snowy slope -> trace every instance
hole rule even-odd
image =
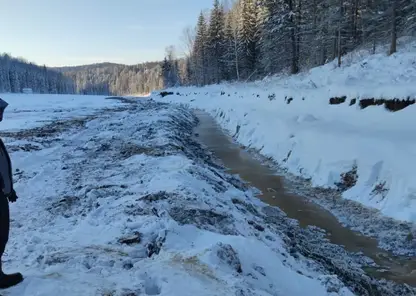
[[[416,187],[414,183],[416,176],[416,104],[397,112],[389,112],[382,106],[371,106],[361,110],[357,103],[350,106],[351,99],[374,98],[398,99],[416,98],[416,42],[402,39],[400,46],[400,52],[391,56],[381,53],[369,55],[367,51],[354,52],[346,57],[342,68],[337,68],[334,62],[298,75],[270,78],[254,83],[240,83],[209,86],[201,88],[186,88],[172,89],[175,95],[162,98],[155,93],[153,97],[158,100],[184,103],[207,111],[242,144],[248,147],[258,149],[263,155],[273,158],[291,173],[309,178],[314,186],[334,187],[341,179],[341,174],[348,172],[357,167],[358,180],[355,186],[343,193],[344,197],[380,210],[384,214],[395,219],[416,222]],[[329,98],[346,96],[346,102],[338,105],[329,105]]]
[[[61,95],[47,95],[33,94],[29,95],[15,94],[0,94],[0,98],[9,103],[7,109],[7,120],[0,124],[0,130],[12,130],[30,128],[44,125],[45,123],[60,119],[72,118],[75,116],[89,115],[105,106],[111,107],[117,105],[117,101],[111,100],[104,101],[104,96]]]
[[[329,275],[326,268],[337,271],[357,292],[377,282],[359,273],[358,263],[350,258],[344,264],[340,258],[347,256],[341,248],[327,245],[319,232],[301,229],[278,210],[261,204],[240,181],[224,173],[196,143],[191,140],[194,118],[187,109],[144,101],[132,105],[96,98],[76,98],[72,105],[74,112],[64,114],[65,121],[40,127],[37,122],[25,123],[35,128],[16,131],[17,126],[9,126],[14,132],[0,132],[11,151],[15,172],[16,190],[20,198],[17,203],[11,205],[12,229],[4,264],[6,271],[20,270],[26,277],[24,283],[1,294],[14,296],[53,295],[67,296],[82,295],[314,295],[353,295],[335,275]],[[51,112],[42,111],[46,118],[57,116],[55,110],[67,107],[60,98],[46,96],[35,98]],[[329,262],[314,262],[302,256],[313,251],[316,257],[322,250],[333,250]],[[10,114],[12,119],[16,110],[34,108],[27,105],[29,97],[12,99],[5,97],[15,109]],[[77,115],[96,115],[81,121]],[[287,241],[295,246],[289,255]],[[89,103],[88,114],[81,109]],[[395,295],[386,291],[380,295]],[[336,261],[337,267],[327,266]],[[296,243],[292,240],[306,238]],[[71,113],[75,118],[67,119]]]

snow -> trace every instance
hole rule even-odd
[[[176,94],[162,98],[155,92],[152,97],[157,100],[186,104],[209,112],[225,130],[234,135],[236,140],[245,146],[259,150],[262,155],[272,158],[291,173],[311,179],[313,186],[336,188],[336,184],[341,179],[340,175],[357,166],[358,181],[353,187],[343,193],[344,198],[357,201],[366,206],[380,210],[383,215],[404,221],[416,222],[416,187],[414,183],[416,176],[416,140],[413,136],[416,131],[416,106],[412,105],[397,112],[389,112],[382,106],[371,106],[361,111],[357,103],[349,107],[351,99],[372,98],[403,99],[416,97],[416,41],[407,39],[400,39],[398,53],[387,57],[385,47],[372,56],[367,50],[355,51],[344,58],[344,65],[337,69],[335,61],[298,75],[274,77],[251,83],[238,83],[207,86],[202,88],[188,87],[171,89]],[[329,105],[329,98],[346,96],[346,102],[339,105]],[[294,99],[288,104],[289,97]]]
[[[106,106],[110,107],[115,106],[118,102],[111,100],[105,101],[103,96],[62,95],[51,95],[29,94],[25,95],[19,94],[0,94],[0,98],[6,101],[9,105],[6,110],[7,117],[7,121],[2,122],[0,126],[0,130],[10,130],[25,129],[43,125],[47,122],[51,122],[58,119],[63,119],[92,114],[94,110],[98,110]]]
[[[3,295],[19,296],[50,295],[70,296],[79,295],[315,295],[353,295],[334,275],[327,275],[301,260],[297,260],[289,254],[281,237],[269,225],[264,232],[254,231],[246,219],[259,219],[236,209],[232,201],[236,198],[260,210],[263,205],[243,185],[236,187],[226,180],[232,177],[208,165],[197,156],[198,150],[189,150],[179,142],[192,135],[192,114],[186,109],[145,100],[130,105],[97,97],[51,96],[33,96],[4,95],[11,107],[5,115],[4,124],[16,132],[6,138],[6,146],[15,148],[11,154],[15,175],[15,188],[20,199],[11,206],[11,235],[3,261],[5,272],[21,271],[26,279],[21,285],[5,291]],[[60,134],[37,135],[36,129],[28,130],[41,124],[38,116],[45,119],[59,118],[68,120]],[[72,118],[92,114],[98,115],[74,129]],[[22,135],[26,144],[30,143],[39,148],[30,150],[19,149]],[[32,110],[24,117],[20,117],[18,110]],[[137,241],[130,244],[122,243],[126,237]]]

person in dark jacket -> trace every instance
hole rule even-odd
[[[9,274],[4,274],[2,267],[2,262],[1,257],[3,256],[9,236],[10,221],[9,202],[16,202],[17,198],[18,198],[13,187],[12,168],[10,157],[2,140],[0,138],[0,183],[1,187],[0,196],[0,289],[8,288],[16,285],[23,281],[23,277],[21,273]],[[0,123],[3,119],[3,115],[4,111],[9,104],[0,98]]]

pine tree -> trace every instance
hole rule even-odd
[[[211,13],[209,25],[207,35],[207,53],[209,61],[208,67],[208,83],[218,83],[224,78],[225,74],[225,63],[223,58],[225,51],[225,30],[224,9],[222,5],[220,5],[219,0],[214,0],[214,4]]]
[[[172,66],[171,64],[167,57],[165,57],[162,66],[162,73],[164,84],[165,87],[167,88],[172,86],[170,79],[171,73],[170,75]]]
[[[194,48],[192,54],[193,67],[194,71],[194,76],[195,84],[199,85],[203,85],[207,84],[208,80],[207,73],[208,57],[207,50],[207,24],[204,16],[201,11],[198,21],[196,32],[196,36],[194,44]]]
[[[278,8],[278,2],[274,0],[265,0],[262,12],[262,21],[260,33],[260,37],[259,46],[261,54],[260,57],[260,62],[264,75],[273,74],[277,71],[279,66],[278,63],[279,54],[278,51],[279,44],[281,41],[281,36],[277,32],[279,26],[280,16]]]
[[[10,86],[10,90],[12,93],[16,93],[21,92],[20,85],[19,77],[17,71],[16,65],[14,64],[13,64],[9,71]]]
[[[235,80],[235,79],[239,80],[239,50],[238,27],[236,17],[236,13],[232,11],[227,13],[226,19],[225,32],[225,47],[223,55],[223,58],[225,70],[225,79],[228,80]]]
[[[240,4],[241,6],[241,11],[239,29],[239,54],[241,58],[241,75],[247,79],[252,77],[255,73],[259,57],[259,41],[258,14],[258,8],[256,0],[241,0]]]

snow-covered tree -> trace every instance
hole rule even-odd
[[[223,55],[222,59],[224,63],[225,73],[225,80],[239,80],[239,62],[240,60],[239,49],[238,28],[238,24],[235,11],[231,11],[226,14],[225,30],[224,35],[225,43]]]
[[[194,46],[191,58],[193,63],[194,74],[194,78],[195,84],[199,85],[203,85],[208,83],[207,67],[208,63],[207,34],[207,23],[204,14],[201,12],[199,16],[196,31],[196,35],[195,39]]]
[[[222,5],[220,5],[219,0],[214,0],[214,4],[211,11],[209,24],[207,34],[207,54],[209,62],[207,71],[208,77],[208,83],[219,83],[225,76],[225,63],[223,59],[224,54],[225,50],[225,24],[224,9]]]
[[[258,15],[259,9],[257,0],[240,0],[241,12],[239,18],[239,48],[241,76],[247,79],[253,77],[257,68],[257,64],[259,60],[259,30]]]

